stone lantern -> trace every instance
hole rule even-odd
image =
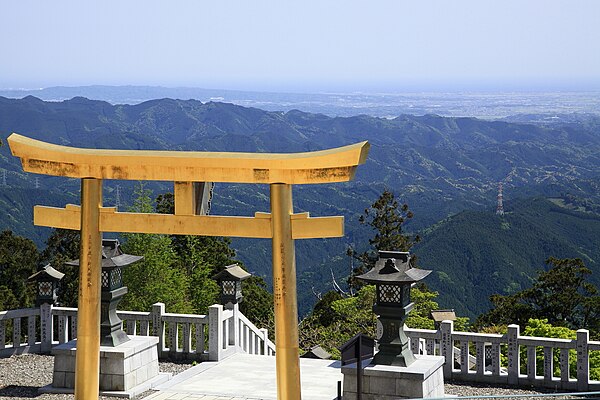
[[[403,329],[405,321],[414,304],[410,298],[410,289],[412,284],[425,278],[431,271],[411,267],[411,257],[408,252],[390,251],[379,251],[379,257],[374,268],[364,274],[356,277],[358,279],[376,286],[376,300],[372,310],[378,315],[377,328],[377,337],[379,345],[379,351],[375,356],[372,363],[376,365],[386,365],[407,367],[416,360],[409,346],[409,340]]]
[[[115,347],[129,340],[128,336],[121,328],[122,322],[117,313],[117,305],[121,299],[127,292],[127,287],[123,285],[123,268],[142,259],[144,257],[124,254],[117,239],[102,239],[102,246],[101,296],[101,345],[106,346]],[[65,263],[68,265],[75,266],[79,266],[79,259]]]
[[[218,282],[221,289],[221,302],[224,306],[229,304],[234,305],[242,301],[243,298],[241,285],[243,280],[248,278],[252,275],[236,264],[228,266],[212,278]]]
[[[64,277],[64,274],[58,271],[48,264],[39,271],[28,277],[28,282],[37,282],[36,295],[36,306],[40,306],[44,304],[56,305],[57,299],[57,294],[56,294],[60,280]]]

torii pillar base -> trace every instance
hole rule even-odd
[[[158,353],[157,349],[158,337],[148,336],[129,336],[130,340],[118,346],[100,346],[100,363],[99,386],[100,392],[116,394],[120,397],[130,397],[149,389],[169,379],[171,374],[159,374]],[[54,347],[52,353],[55,357],[52,385],[42,388],[41,392],[66,393],[73,393],[75,380],[75,360],[77,339]]]

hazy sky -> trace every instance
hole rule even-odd
[[[189,86],[213,88],[289,91],[371,91],[473,89],[600,89],[600,1],[504,0],[425,0],[403,1],[306,0],[298,1],[227,0],[101,1],[61,0],[49,1],[5,0],[0,2],[0,88],[32,88],[59,85],[87,85],[91,84]]]

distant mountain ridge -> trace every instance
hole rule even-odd
[[[49,101],[64,101],[78,96],[107,101],[112,104],[137,104],[150,100],[163,98],[182,99],[195,99],[203,102],[216,101],[273,111],[288,111],[296,109],[312,113],[320,113],[331,116],[352,116],[362,114],[390,118],[403,114],[419,115],[432,114],[455,117],[464,116],[492,119],[508,118],[515,122],[532,122],[555,123],[570,122],[580,114],[600,114],[600,91],[572,92],[514,92],[441,92],[429,91],[378,93],[358,92],[346,93],[342,92],[328,93],[293,93],[229,90],[208,88],[144,86],[118,86],[92,85],[74,87],[60,86],[32,89],[0,89],[0,96],[12,98],[22,98],[29,95]]]
[[[17,100],[0,97],[0,137],[3,141],[12,131],[48,142],[72,146],[102,148],[270,152],[291,152],[319,150],[367,140],[372,144],[368,162],[358,169],[355,181],[336,185],[298,186],[293,190],[297,211],[310,211],[312,215],[345,215],[347,236],[343,239],[298,241],[299,281],[304,289],[300,301],[305,309],[313,301],[310,286],[315,285],[317,290],[325,290],[331,280],[330,267],[339,278],[349,272],[348,260],[343,256],[346,244],[365,245],[371,233],[357,223],[358,216],[386,188],[390,189],[416,213],[407,229],[417,231],[462,210],[491,208],[495,202],[497,181],[505,181],[505,199],[538,195],[559,196],[564,193],[600,204],[600,124],[594,119],[568,124],[544,126],[467,118],[447,118],[434,115],[415,116],[402,115],[392,119],[365,116],[333,117],[294,110],[286,112],[266,111],[223,103],[188,100],[158,99],[134,105],[117,105],[79,97],[59,102],[46,102],[30,96]],[[214,213],[248,215],[255,211],[268,211],[268,195],[265,187],[219,184],[215,190]],[[270,249],[257,241],[236,240],[235,244],[251,271],[264,275],[269,275]],[[7,170],[7,183],[12,188],[33,189],[35,177],[22,172],[18,162],[5,146],[0,148],[0,168]],[[73,180],[39,176],[42,190],[48,191],[59,200],[76,199],[79,183]],[[115,184],[121,185],[123,199],[130,197],[133,182],[105,182],[105,205],[114,204]],[[153,183],[151,187],[157,192],[169,190],[169,184]],[[16,215],[14,211],[1,209],[6,217]],[[45,195],[35,201],[39,204],[48,204]],[[15,227],[18,233],[31,231]],[[32,223],[15,218],[24,225]],[[39,244],[44,234],[38,234]]]

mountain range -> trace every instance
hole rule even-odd
[[[348,274],[350,261],[344,256],[346,245],[364,248],[372,233],[358,222],[359,215],[387,188],[409,205],[415,216],[406,227],[409,232],[423,231],[424,240],[415,250],[427,267],[452,276],[458,265],[473,271],[485,263],[482,274],[468,275],[465,285],[476,286],[507,265],[491,258],[467,260],[458,250],[451,262],[438,257],[428,259],[426,253],[436,254],[436,248],[426,247],[430,242],[443,249],[447,224],[467,212],[493,214],[498,182],[503,182],[507,208],[515,199],[535,196],[576,198],[582,204],[600,205],[600,120],[596,117],[577,118],[567,123],[542,124],[443,117],[435,115],[401,115],[392,119],[367,116],[335,117],[298,111],[268,111],[225,103],[190,100],[159,99],[132,105],[119,105],[78,97],[66,101],[48,102],[29,96],[22,99],[0,98],[0,139],[14,132],[48,142],[72,146],[102,148],[269,152],[293,152],[318,150],[368,140],[372,147],[367,163],[359,168],[355,180],[349,183],[317,186],[299,186],[294,189],[296,211],[310,211],[312,216],[345,215],[347,236],[340,239],[297,241],[301,311],[306,312],[315,300],[311,288],[320,293],[330,287],[332,272],[340,281]],[[31,204],[63,205],[77,200],[79,184],[76,180],[39,176],[23,173],[18,162],[5,146],[0,148],[0,167],[6,171],[6,188],[0,188],[0,224],[33,239],[40,247],[49,231],[31,227]],[[245,215],[268,210],[268,187],[262,186],[216,184],[212,211],[216,214]],[[234,245],[250,270],[270,279],[270,244],[257,240],[235,240]],[[441,294],[445,307],[454,307],[471,316],[485,308],[487,291],[474,293],[472,298]],[[105,205],[114,204],[118,184],[124,204],[130,198],[134,182],[112,181],[105,184]],[[443,284],[443,275],[435,274],[430,284],[434,289],[450,291]],[[165,183],[149,183],[156,194],[173,188]],[[499,290],[527,283],[516,279],[499,283]],[[508,235],[526,231],[514,228],[499,232]],[[531,263],[544,265],[541,251]],[[466,221],[479,221],[474,215]],[[475,306],[458,306],[466,302]],[[447,263],[453,270],[444,270]]]

